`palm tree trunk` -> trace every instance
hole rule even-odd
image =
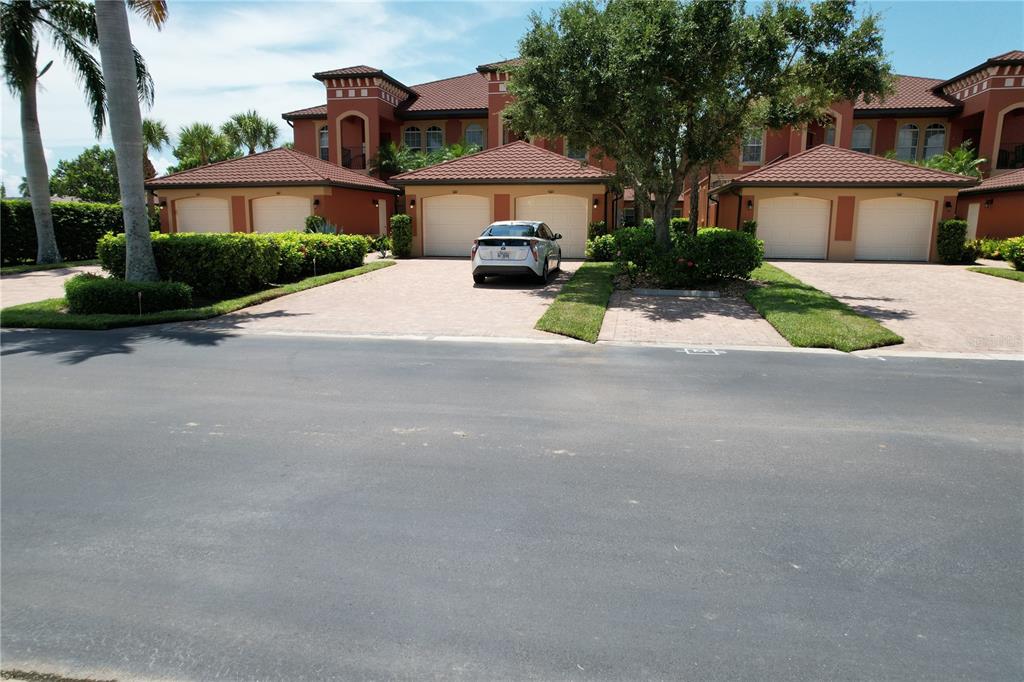
[[[159,278],[151,243],[144,185],[143,157],[145,153],[136,77],[136,66],[125,4],[122,0],[96,2],[96,19],[102,70],[106,88],[111,136],[115,150],[126,238],[126,281],[155,281]]]
[[[26,180],[32,207],[37,239],[37,263],[60,263],[61,259],[55,237],[52,216],[48,171],[42,142],[37,109],[37,84],[34,75],[32,79],[21,92],[21,123]]]

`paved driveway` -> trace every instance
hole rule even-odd
[[[0,307],[5,307],[53,298],[64,297],[64,282],[71,277],[82,272],[102,273],[100,266],[78,266],[75,267],[36,271],[0,277]]]
[[[885,350],[919,350],[949,352],[985,352],[1024,353],[1024,286],[1017,282],[968,271],[965,267],[929,264],[798,262],[774,262],[776,266],[809,284],[829,293],[858,311],[872,317],[905,338],[905,343]]]
[[[579,262],[563,262],[562,271],[545,286],[530,279],[490,279],[483,285],[473,284],[469,259],[413,259],[361,276],[284,297],[228,315],[191,326],[261,332],[387,335],[496,337],[565,340],[558,336],[535,330],[534,326]]]

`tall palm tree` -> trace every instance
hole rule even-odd
[[[39,68],[37,62],[39,42],[42,35],[47,34],[81,84],[92,114],[92,120],[98,136],[104,125],[105,90],[100,68],[88,48],[96,39],[95,13],[92,6],[80,0],[27,0],[6,0],[0,3],[0,49],[3,55],[3,74],[8,87],[20,100],[20,112],[26,180],[32,205],[37,241],[37,263],[55,263],[61,260],[54,233],[49,188],[49,177],[39,123],[37,105],[38,80],[52,67],[52,61]]]
[[[156,281],[159,277],[151,242],[144,184],[143,160],[146,150],[143,138],[142,121],[139,99],[152,102],[152,87],[146,90],[138,75],[139,56],[132,44],[125,2],[106,0],[97,3],[95,10],[97,33],[103,76],[107,89],[111,134],[116,156],[126,239],[126,281]],[[159,29],[166,19],[167,6],[163,0],[127,0],[127,5]]]
[[[269,149],[274,147],[279,133],[277,125],[270,120],[262,117],[254,109],[231,116],[221,127],[221,133],[227,137],[236,148],[246,147],[248,155],[254,154],[260,148]]]
[[[148,155],[149,150],[158,151],[162,150],[164,144],[169,144],[170,140],[167,129],[163,121],[148,118],[144,118],[142,122],[142,131],[144,146],[144,155],[143,159],[144,171],[144,176],[147,180],[156,176],[157,172]]]
[[[235,154],[237,147],[224,135],[220,133],[210,124],[201,122],[196,122],[180,129],[178,133],[178,145],[174,148],[174,153],[179,162],[176,170],[182,170],[229,158]]]

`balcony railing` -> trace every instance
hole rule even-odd
[[[361,170],[366,168],[366,157],[363,149],[363,145],[355,145],[351,146],[342,146],[342,166],[355,170]]]
[[[999,145],[997,154],[996,165],[996,169],[1013,169],[1024,168],[1024,141],[1020,142],[1005,142]]]

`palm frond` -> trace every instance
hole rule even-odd
[[[144,104],[148,107],[152,106],[155,95],[155,87],[154,82],[149,72],[145,61],[138,49],[133,46],[133,50],[136,68],[137,88],[140,102]]]
[[[81,86],[91,111],[93,125],[98,138],[106,124],[106,91],[101,68],[97,60],[82,41],[80,33],[55,22],[49,22],[53,46],[64,54],[65,61]]]
[[[19,95],[30,83],[34,84],[36,77],[37,40],[35,28],[38,17],[38,11],[31,2],[2,2],[0,6],[0,52],[3,58],[3,70],[5,82],[13,94]]]
[[[126,0],[126,4],[129,10],[146,20],[152,26],[160,30],[167,19],[168,13],[168,7],[165,0]]]

